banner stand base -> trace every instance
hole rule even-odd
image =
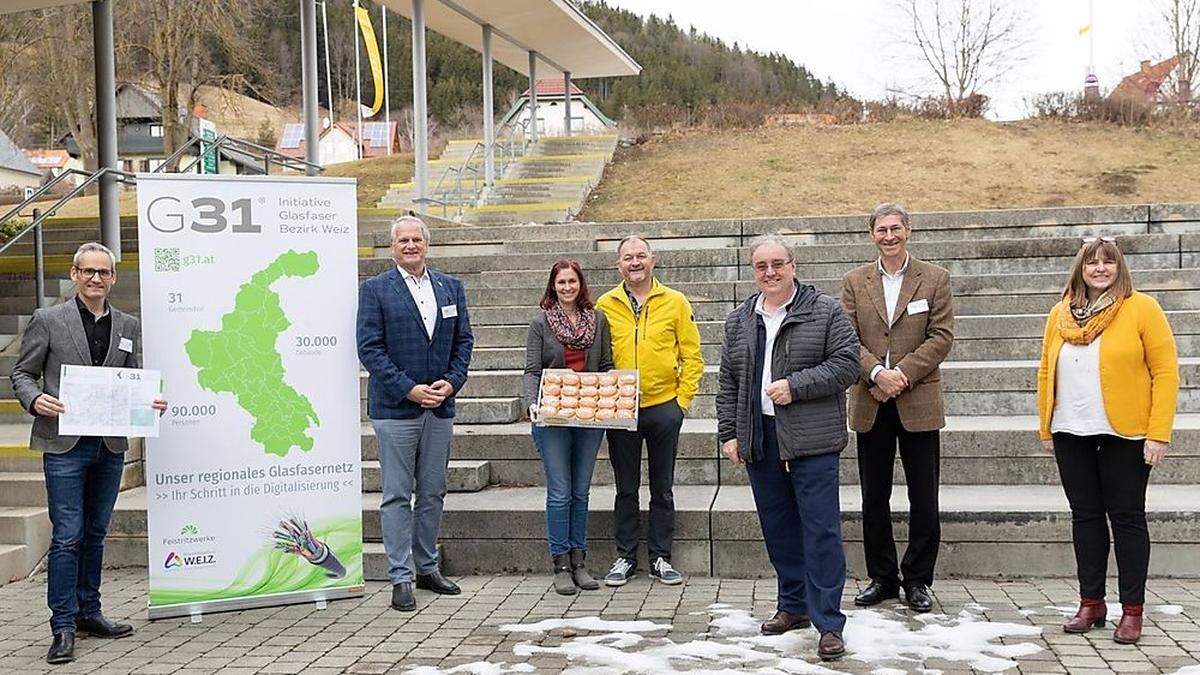
[[[260,596],[168,605],[148,608],[147,619],[154,620],[190,616],[192,623],[202,623],[204,613],[234,611],[267,607],[314,602],[318,609],[326,609],[330,600],[336,600],[361,597],[365,591],[361,585],[352,587],[332,588]]]

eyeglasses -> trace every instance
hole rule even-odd
[[[73,268],[85,279],[90,279],[96,276],[103,280],[107,280],[111,278],[114,273],[112,269],[98,268]]]
[[[1089,245],[1099,241],[1111,244],[1115,244],[1116,242],[1115,238],[1110,236],[1090,236],[1081,238],[1084,245]]]
[[[769,270],[780,271],[793,262],[793,259],[784,260],[762,261],[753,265],[754,270],[759,273],[765,273]]]

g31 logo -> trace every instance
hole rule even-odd
[[[200,233],[220,233],[230,228],[233,234],[246,233],[261,233],[261,226],[253,223],[252,201],[247,198],[235,200],[228,204],[221,199],[209,197],[196,198],[186,205],[178,198],[170,196],[162,196],[151,201],[146,210],[146,218],[151,227],[163,233],[172,233],[179,232],[187,228]],[[226,215],[227,212],[239,214],[231,225]]]

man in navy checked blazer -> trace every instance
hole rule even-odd
[[[368,413],[377,436],[383,483],[381,524],[393,590],[391,607],[403,611],[416,610],[413,586],[442,594],[459,594],[459,587],[440,573],[436,545],[447,485],[447,472],[454,416],[454,397],[466,382],[473,343],[463,286],[458,279],[428,268],[425,263],[430,237],[429,228],[416,216],[405,216],[392,223],[390,248],[397,267],[363,282],[360,288],[357,331],[358,355],[369,374]]]

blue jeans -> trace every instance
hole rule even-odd
[[[383,493],[380,514],[383,539],[389,563],[389,579],[393,585],[414,580],[414,574],[427,575],[439,570],[437,540],[447,488],[447,474],[454,418],[439,418],[430,410],[413,419],[371,419],[378,441]]]
[[[67,453],[43,453],[43,464],[52,537],[48,555],[47,603],[52,613],[51,632],[74,631],[76,617],[91,617],[101,613],[100,592],[104,539],[119,490],[125,456],[108,451],[99,437],[84,437]]]
[[[840,608],[846,570],[841,531],[838,464],[839,453],[834,452],[792,460],[785,466],[780,459],[774,417],[763,415],[763,458],[746,464],[747,471],[769,558],[776,572],[778,588],[778,609],[793,614],[806,614],[820,631],[841,631],[847,620]]]
[[[541,457],[546,480],[546,522],[550,555],[557,556],[576,549],[586,551],[589,491],[600,442],[604,436],[604,430],[567,427],[543,427],[533,426],[532,432],[533,439]]]

